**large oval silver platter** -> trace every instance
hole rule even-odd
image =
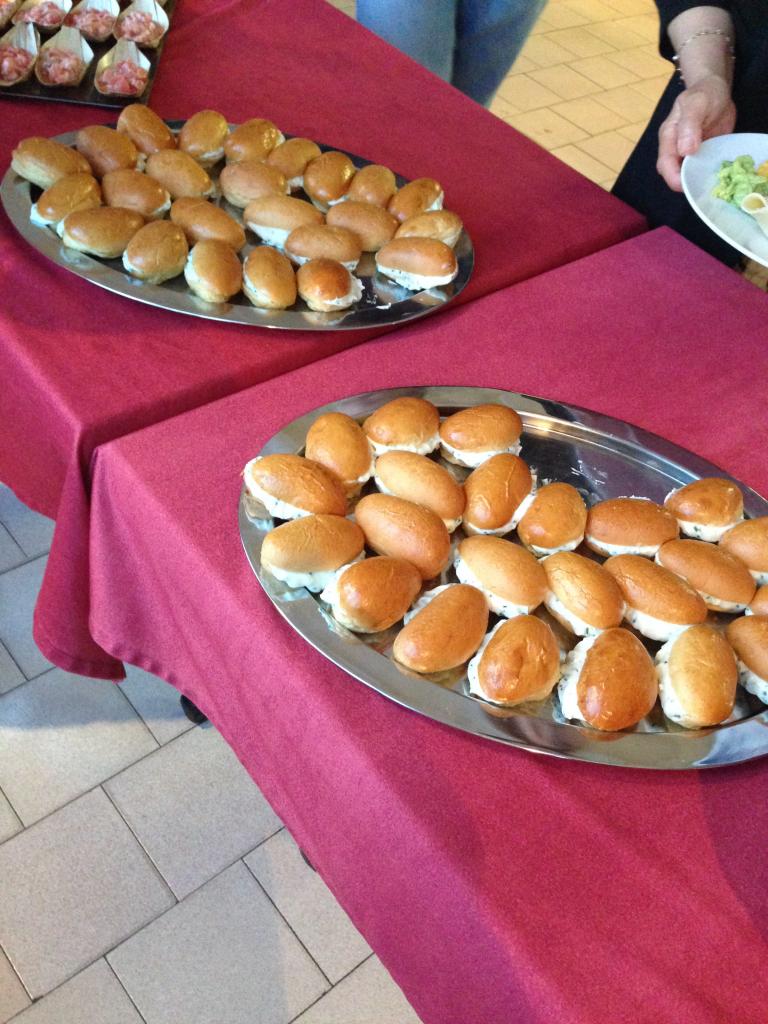
[[[258,309],[241,293],[227,303],[213,304],[205,302],[189,291],[183,275],[156,286],[137,280],[126,272],[120,260],[98,259],[65,247],[53,229],[37,227],[30,220],[30,210],[41,190],[26,181],[9,168],[0,186],[0,199],[11,221],[25,240],[56,264],[101,287],[128,298],[164,309],[219,321],[290,330],[320,331],[366,329],[399,324],[424,316],[441,308],[465,289],[473,270],[474,252],[470,237],[463,231],[455,247],[459,275],[450,285],[419,292],[411,292],[377,273],[372,254],[364,254],[356,272],[363,285],[363,298],[353,308],[332,313],[313,313],[301,299],[292,308],[282,311]],[[243,211],[218,198],[216,202],[242,224]],[[74,145],[76,133],[72,132],[55,137],[63,143]],[[358,168],[371,162],[347,153]],[[249,241],[240,254],[244,257],[259,243]],[[184,121],[167,121],[172,130],[179,131]],[[398,187],[408,183],[405,178],[396,175]],[[318,143],[323,150],[333,148]],[[215,168],[211,175],[217,179]]]
[[[651,715],[632,730],[605,734],[563,719],[555,694],[549,701],[523,705],[501,718],[488,712],[488,705],[468,694],[464,669],[433,678],[410,674],[390,658],[392,642],[400,626],[368,637],[354,634],[337,624],[322,601],[304,589],[292,590],[260,568],[260,548],[266,534],[275,524],[265,510],[242,492],[239,509],[240,533],[247,557],[264,590],[282,616],[311,645],[352,676],[396,702],[437,721],[486,738],[544,754],[617,766],[654,769],[688,769],[733,764],[768,754],[768,708],[740,687],[733,716],[720,727],[688,731],[667,720],[657,705]],[[522,456],[536,471],[540,482],[557,479],[575,485],[589,505],[606,498],[627,495],[646,496],[661,503],[670,490],[704,476],[729,476],[714,465],[654,435],[617,420],[568,405],[494,389],[458,387],[422,387],[371,392],[326,405],[288,424],[256,454],[302,453],[308,428],[321,413],[338,410],[360,420],[391,398],[408,395],[429,399],[443,415],[484,402],[504,403],[517,410],[524,423]],[[736,480],[743,493],[746,514],[751,517],[768,515],[768,501]],[[543,612],[563,641],[565,632]],[[451,568],[440,582],[456,581]],[[644,640],[652,654],[661,645]]]

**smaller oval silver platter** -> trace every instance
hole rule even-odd
[[[313,647],[349,674],[390,699],[439,722],[488,739],[552,756],[623,767],[677,770],[722,766],[745,761],[768,754],[768,708],[739,686],[733,715],[725,724],[709,729],[685,730],[666,719],[659,706],[632,730],[607,734],[563,719],[555,692],[549,700],[520,706],[501,718],[486,709],[490,706],[468,694],[464,667],[436,678],[411,674],[391,660],[391,646],[400,624],[385,632],[366,636],[353,633],[338,624],[320,599],[303,588],[292,590],[260,568],[260,550],[264,537],[276,524],[264,508],[242,491],[239,506],[239,528],[246,555],[264,591],[287,622]],[[420,396],[436,404],[442,416],[484,402],[502,403],[516,409],[524,423],[521,455],[535,471],[540,483],[556,479],[574,484],[589,505],[610,497],[637,494],[662,503],[669,491],[704,476],[727,476],[721,469],[664,439],[623,422],[573,406],[502,390],[464,387],[418,387],[375,391],[331,403],[291,422],[255,454],[302,453],[308,428],[320,414],[335,410],[361,420],[393,397]],[[747,517],[768,516],[768,501],[735,479],[742,492]],[[538,611],[555,629],[559,640],[571,646],[576,642],[544,612]],[[452,568],[433,584],[457,581]],[[643,640],[652,655],[661,645]],[[454,535],[454,543],[463,536],[460,529]]]
[[[97,285],[122,296],[160,308],[217,321],[288,330],[323,331],[367,329],[398,325],[429,314],[443,307],[465,288],[474,269],[474,250],[468,234],[463,231],[454,249],[458,264],[458,275],[450,285],[413,293],[376,272],[373,254],[364,254],[355,273],[363,283],[363,298],[352,308],[333,313],[312,312],[301,299],[292,308],[282,311],[259,309],[251,304],[242,292],[226,303],[216,304],[206,303],[190,291],[183,275],[155,286],[139,280],[126,273],[121,261],[95,258],[65,247],[53,229],[40,227],[30,221],[30,210],[41,191],[9,168],[0,185],[0,200],[13,225],[26,241],[59,266]],[[242,224],[242,211],[218,197],[214,201]],[[58,142],[74,145],[76,132],[56,136]],[[257,244],[249,231],[249,240],[241,254],[244,258]],[[357,167],[363,167],[371,161],[347,153]],[[166,121],[170,128],[178,132],[184,121]],[[408,180],[396,175],[399,188]],[[323,151],[334,147],[318,143]],[[211,176],[217,180],[216,167]],[[306,199],[303,192],[296,195]]]

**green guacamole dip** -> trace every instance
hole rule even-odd
[[[746,196],[753,192],[768,196],[768,178],[756,173],[754,159],[748,155],[742,155],[731,161],[723,161],[718,174],[718,183],[713,190],[712,195],[724,200],[738,207]]]

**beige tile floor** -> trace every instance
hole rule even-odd
[[[0,483],[0,1024],[207,1024],[419,1024],[417,1016],[321,880],[303,861],[293,840],[213,727],[193,727],[180,710],[177,693],[160,680],[134,668],[121,686],[74,676],[52,667],[34,646],[31,632],[32,612],[47,558],[53,523],[23,507]]]
[[[593,181],[609,190],[644,127],[671,75],[671,65],[657,54],[658,18],[653,0],[549,0],[523,51],[500,88],[490,110]],[[354,0],[330,0],[338,8],[353,16]]]
[[[26,509],[0,484],[0,1024],[230,1024],[418,1024],[418,1017],[318,876],[304,864],[291,838],[213,727],[193,727],[181,713],[175,691],[161,681],[133,668],[121,687],[69,675],[53,668],[33,645],[31,622],[53,524]],[[655,53],[656,17],[652,0],[550,0],[523,52],[500,89],[492,110],[599,185],[609,188],[645,124],[671,71]],[[333,0],[340,8],[353,15],[352,0]]]

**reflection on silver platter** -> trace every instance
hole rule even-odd
[[[266,594],[290,625],[316,649],[352,676],[398,703],[442,723],[476,735],[540,753],[598,763],[640,768],[687,769],[739,763],[768,753],[768,708],[739,686],[734,714],[720,727],[688,731],[667,720],[659,708],[632,730],[607,734],[563,719],[555,692],[550,700],[512,708],[505,718],[488,712],[489,705],[469,695],[464,668],[434,678],[415,675],[398,666],[389,655],[399,625],[379,635],[356,635],[336,623],[324,603],[304,589],[292,590],[260,568],[260,550],[265,535],[276,523],[242,491],[239,508],[240,533],[247,557]],[[537,473],[540,484],[554,479],[574,484],[589,505],[606,498],[627,495],[645,496],[661,503],[670,490],[704,476],[728,476],[716,466],[656,436],[618,420],[564,404],[501,390],[461,387],[420,387],[376,391],[331,403],[288,424],[257,454],[302,453],[308,428],[320,414],[335,410],[361,420],[393,397],[420,396],[434,403],[443,415],[485,402],[501,403],[515,408],[525,424],[521,455]],[[743,492],[746,515],[752,517],[768,515],[768,501],[735,480]],[[577,641],[540,610],[560,639],[572,645]],[[455,573],[450,568],[439,582],[455,582]],[[644,641],[653,654],[660,645]],[[454,536],[454,544],[462,535],[460,529]]]
[[[189,291],[183,275],[155,286],[138,280],[126,273],[120,260],[98,259],[65,247],[53,229],[39,227],[30,221],[30,210],[41,191],[9,169],[0,185],[0,199],[11,221],[25,240],[58,265],[99,286],[128,298],[161,308],[218,321],[292,330],[323,331],[379,328],[403,323],[434,312],[455,298],[467,285],[474,266],[474,250],[469,236],[463,231],[454,249],[458,264],[458,275],[450,285],[413,293],[377,273],[372,253],[364,255],[355,273],[363,283],[363,298],[353,308],[332,313],[313,313],[301,299],[290,309],[282,311],[255,308],[241,292],[227,303],[213,304],[205,302]],[[242,212],[219,197],[216,202],[242,224]],[[57,140],[69,145],[75,144],[76,132],[56,136]],[[371,162],[347,153],[358,168]],[[246,256],[258,243],[249,241],[240,255]],[[184,121],[167,121],[175,132],[183,126]],[[407,183],[406,179],[396,176],[399,188]],[[319,145],[324,151],[331,147]],[[217,179],[215,168],[211,175]]]

